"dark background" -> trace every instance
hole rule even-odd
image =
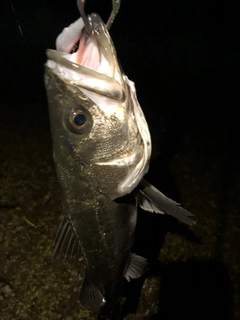
[[[139,100],[149,124],[153,142],[153,155],[148,179],[169,196],[182,203],[186,208],[195,214],[197,226],[189,229],[168,218],[139,213],[135,250],[149,258],[151,268],[142,291],[137,316],[130,315],[128,319],[195,319],[240,319],[239,303],[240,299],[240,265],[239,251],[240,243],[239,194],[240,190],[239,107],[239,9],[230,2],[224,5],[217,1],[150,1],[122,0],[121,8],[110,32],[123,68],[128,77],[135,82]],[[55,234],[61,209],[61,202],[52,159],[50,130],[46,97],[43,79],[46,48],[54,48],[56,38],[63,28],[77,19],[79,15],[75,0],[36,0],[30,1],[2,0],[0,6],[0,44],[0,98],[0,163],[1,167],[0,202],[0,247],[1,251],[0,272],[0,315],[2,319],[90,319],[88,314],[83,315],[77,300],[72,298],[73,286],[78,291],[76,268],[69,264],[54,266],[50,263],[51,251],[51,242]],[[86,13],[97,12],[106,22],[111,10],[111,0],[97,1],[87,0]],[[135,288],[129,287],[126,291],[135,292]],[[134,312],[137,303],[131,300]]]

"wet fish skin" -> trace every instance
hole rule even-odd
[[[151,151],[151,141],[147,124],[136,98],[133,85],[119,68],[114,47],[105,26],[98,15],[91,15],[95,32],[92,36],[100,51],[99,59],[106,59],[110,66],[106,75],[106,80],[96,72],[96,77],[89,76],[88,70],[83,69],[77,74],[59,64],[62,55],[57,56],[55,61],[48,61],[46,65],[45,83],[48,97],[55,166],[62,191],[63,205],[63,221],[56,237],[53,259],[59,260],[74,256],[83,256],[85,269],[85,275],[79,299],[84,306],[99,307],[106,302],[113,303],[119,299],[123,277],[127,272],[128,265],[131,265],[131,249],[134,238],[137,211],[135,195],[131,193],[141,180],[147,170]],[[134,260],[136,271],[132,265],[128,278],[140,276],[147,268],[146,259],[138,259],[135,255]],[[75,119],[79,113],[85,122],[83,126],[77,126]],[[115,85],[121,87],[109,98],[110,88]],[[96,78],[102,78],[106,85],[102,87],[96,84]],[[84,39],[84,30],[79,41],[91,41]],[[78,85],[84,79],[84,84]]]

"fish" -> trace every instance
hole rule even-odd
[[[45,84],[48,101],[53,150],[53,157],[62,194],[62,219],[54,242],[53,261],[58,261],[75,258],[82,259],[84,266],[84,277],[79,297],[80,303],[86,307],[102,309],[104,305],[118,306],[124,277],[127,281],[141,277],[148,269],[147,259],[132,252],[137,216],[138,206],[146,211],[158,214],[168,214],[189,225],[196,224],[191,218],[192,214],[177,203],[166,196],[143,178],[148,171],[152,148],[149,127],[137,98],[135,85],[124,73],[120,66],[115,48],[107,27],[98,14],[93,13],[87,17],[91,28],[90,33],[82,17],[74,22],[59,35],[56,41],[56,50],[48,49],[45,67]],[[99,319],[113,319],[113,313],[118,314],[120,309],[116,307],[117,311],[111,310],[106,317],[99,315]]]

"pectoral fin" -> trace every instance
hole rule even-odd
[[[140,183],[139,195],[137,197],[137,201],[140,207],[144,210],[157,213],[164,214],[164,213],[172,216],[185,224],[192,225],[196,224],[196,222],[188,217],[193,216],[190,212],[183,208],[176,202],[167,197],[152,185],[144,179]]]
[[[134,254],[132,254],[126,271],[125,273],[125,277],[127,281],[130,281],[130,279],[136,279],[143,275],[148,269],[148,266],[147,259],[138,255]]]
[[[149,199],[140,191],[137,197],[137,201],[139,206],[144,210],[150,212],[160,214],[165,214],[164,211],[161,210]]]

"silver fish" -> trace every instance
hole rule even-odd
[[[48,61],[45,66],[45,82],[49,105],[54,158],[58,179],[62,190],[63,208],[63,218],[54,243],[53,260],[83,257],[85,275],[80,295],[80,301],[84,306],[99,307],[108,302],[113,302],[119,299],[123,276],[128,280],[140,277],[147,269],[146,259],[131,253],[137,216],[137,205],[150,212],[167,213],[190,225],[195,223],[189,218],[191,214],[172,200],[166,197],[143,178],[148,170],[151,153],[151,140],[147,123],[137,99],[134,83],[128,79],[119,66],[116,52],[106,26],[97,14],[91,14],[88,18],[91,28],[90,35],[81,17],[62,32],[57,39],[57,50],[47,50]],[[77,41],[80,41],[78,50],[72,54],[71,51]]]

